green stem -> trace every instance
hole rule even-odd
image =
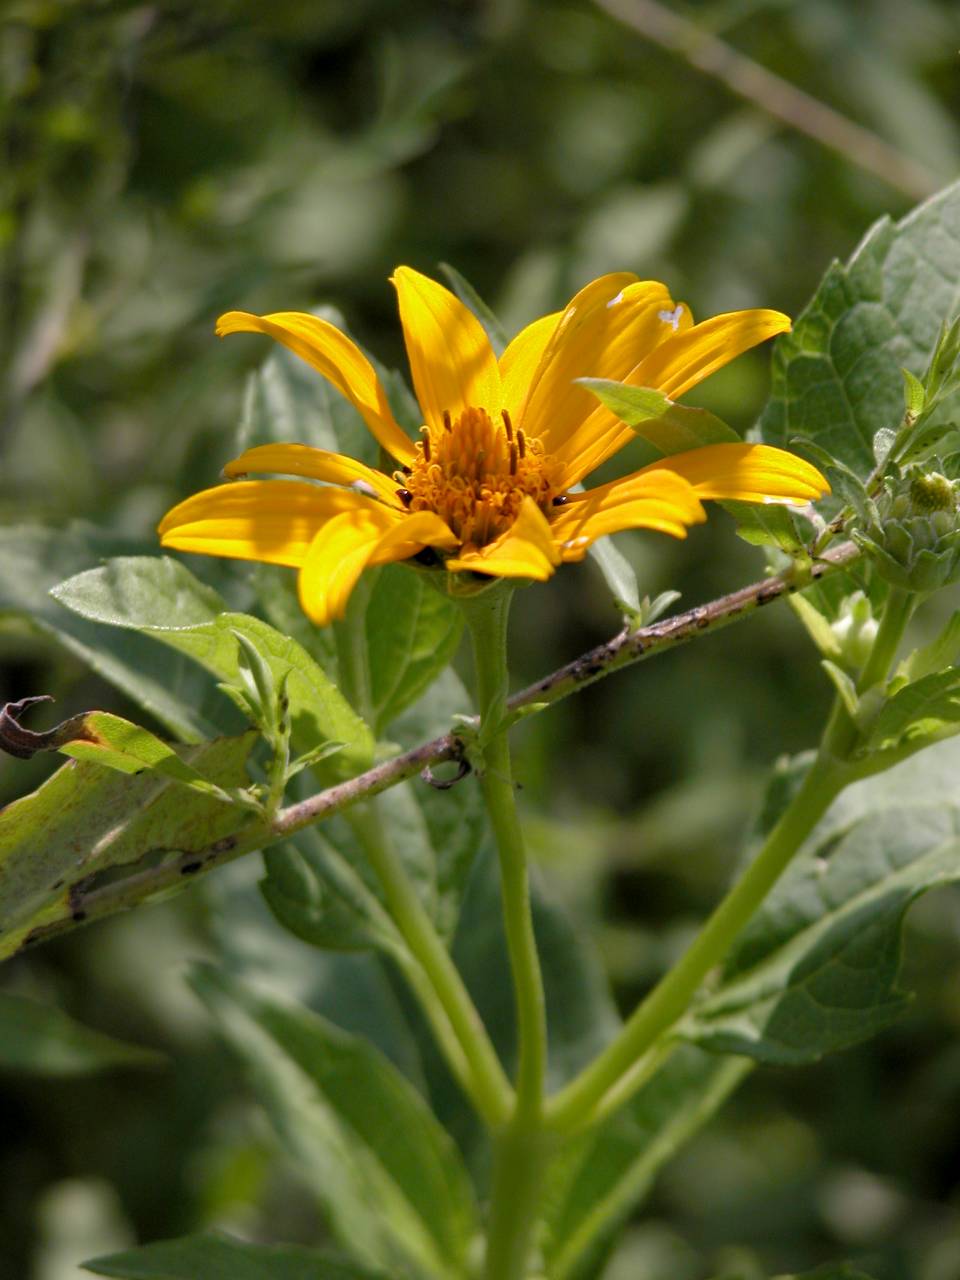
[[[863,692],[885,679],[895,658],[908,623],[916,606],[917,598],[915,594],[898,587],[891,587],[871,651],[857,682],[858,691]]]
[[[349,813],[351,823],[361,838],[367,855],[383,889],[388,908],[411,952],[427,977],[449,1022],[469,1070],[471,1097],[484,1120],[491,1127],[502,1126],[511,1112],[512,1091],[482,1022],[450,955],[434,928],[389,839],[374,801],[355,806]],[[456,1072],[457,1063],[455,1059],[450,1063]]]
[[[515,1121],[498,1135],[495,1147],[493,1187],[484,1276],[486,1280],[520,1280],[527,1275],[527,1266],[542,1193],[543,1176],[550,1157],[552,1144],[539,1124],[526,1124]]]
[[[527,865],[522,833],[517,814],[506,730],[498,729],[506,712],[507,682],[506,640],[511,588],[506,582],[462,602],[473,645],[480,716],[480,739],[483,761],[481,786],[498,848],[504,924],[513,980],[519,1047],[515,1107],[509,1123],[496,1135],[494,1176],[485,1268],[485,1280],[520,1280],[525,1275],[542,1189],[543,1178],[552,1143],[543,1130],[544,1084],[547,1048],[547,1031],[544,992],[533,926]]]
[[[473,644],[477,681],[483,763],[481,786],[498,848],[504,921],[514,985],[519,1045],[517,1081],[517,1116],[527,1119],[541,1111],[546,1054],[546,1020],[543,987],[533,927],[525,848],[515,803],[507,732],[495,729],[505,713],[507,685],[506,635],[511,589],[498,585],[485,593],[462,602]]]

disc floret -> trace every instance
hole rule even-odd
[[[530,497],[546,515],[557,493],[557,465],[546,458],[539,440],[527,438],[521,429],[516,429],[507,410],[495,421],[484,408],[469,407],[454,419],[449,412],[443,414],[442,426],[425,426],[410,472],[398,473],[398,495],[411,512],[430,511],[440,516],[461,541],[464,549],[484,547],[509,529],[516,520],[525,497]]]

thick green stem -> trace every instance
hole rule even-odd
[[[474,647],[483,762],[481,785],[498,848],[505,929],[513,977],[518,1029],[517,1115],[526,1118],[539,1114],[542,1104],[546,1051],[546,1016],[541,974],[533,927],[525,850],[515,802],[507,734],[496,729],[506,710],[507,675],[506,656],[506,630],[511,593],[508,587],[499,586],[463,604]]]
[[[496,1138],[494,1174],[484,1280],[520,1280],[528,1274],[528,1262],[538,1215],[544,1174],[551,1152],[552,1143],[539,1124],[528,1125],[515,1121]]]
[[[871,651],[857,682],[857,689],[862,693],[885,679],[895,658],[907,625],[917,604],[917,595],[898,587],[891,587]]]
[[[361,836],[365,851],[383,889],[388,908],[411,952],[427,977],[449,1022],[469,1069],[470,1094],[478,1110],[488,1126],[496,1127],[504,1124],[511,1111],[512,1091],[482,1022],[447,949],[436,932],[385,831],[374,801],[354,807],[350,812],[351,823]]]
[[[462,603],[474,648],[482,757],[481,785],[498,850],[504,923],[513,979],[519,1049],[515,1108],[509,1123],[496,1135],[494,1178],[485,1270],[486,1280],[520,1280],[525,1277],[550,1144],[543,1128],[543,1096],[547,1046],[546,1014],[541,972],[533,928],[527,862],[515,801],[506,731],[498,729],[506,711],[507,680],[506,639],[511,589],[508,583],[499,585]]]

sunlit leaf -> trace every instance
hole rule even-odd
[[[0,814],[0,957],[12,954],[36,932],[77,917],[72,894],[74,887],[109,869],[137,863],[145,857],[204,850],[215,842],[231,838],[249,816],[217,799],[185,790],[180,784],[148,771],[132,776],[84,760],[66,764],[36,791],[9,804]],[[257,736],[252,732],[237,738],[220,739],[197,747],[179,747],[176,751],[190,767],[220,787],[232,787],[246,784],[245,762]]]
[[[286,673],[295,748],[306,752],[323,741],[341,741],[345,747],[320,767],[336,776],[348,776],[363,770],[372,760],[373,743],[371,733],[316,662],[295,641],[250,615],[224,612],[201,620],[195,615],[205,604],[212,609],[206,590],[181,563],[162,557],[133,557],[114,559],[100,568],[87,571],[59,585],[54,592],[57,600],[84,618],[142,632],[187,655],[220,679],[233,683],[239,679],[238,641],[234,632],[241,631],[266,658],[277,681]],[[159,582],[164,589],[154,596],[152,583]]]
[[[636,387],[602,378],[584,377],[576,380],[595,394],[606,407],[663,455],[670,455],[713,444],[741,441],[736,432],[709,411],[680,404],[669,399],[663,392],[650,388]]]
[[[846,265],[835,263],[829,268],[811,303],[798,318],[792,332],[778,338],[774,347],[772,397],[758,424],[763,440],[788,448],[795,437],[813,441],[864,477],[874,466],[873,439],[879,428],[897,428],[903,413],[903,366],[915,374],[922,374],[937,339],[941,322],[953,318],[960,303],[953,263],[960,251],[960,184],[953,184],[896,223],[885,217],[873,226]],[[958,409],[955,396],[937,412],[946,419]]]

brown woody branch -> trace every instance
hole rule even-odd
[[[281,810],[270,824],[254,819],[234,835],[100,886],[75,885],[69,894],[73,917],[35,930],[26,941],[31,945],[77,926],[127,909],[249,852],[266,847],[448,760],[464,765],[464,743],[453,733],[447,733],[379,764],[361,774]],[[828,551],[801,576],[793,568],[646,627],[624,631],[512,696],[507,703],[511,711],[550,705],[618,670],[718,630],[850,563],[861,554],[849,541]]]

